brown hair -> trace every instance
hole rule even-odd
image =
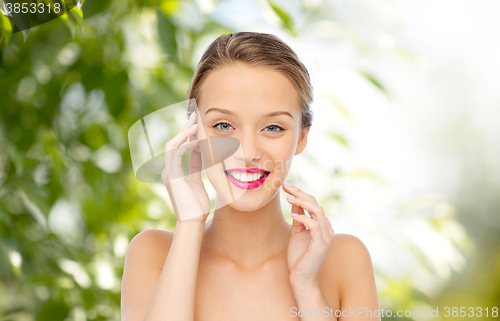
[[[211,43],[201,58],[194,75],[188,91],[188,99],[195,98],[196,102],[200,100],[200,90],[203,80],[207,77],[211,70],[221,68],[239,61],[246,63],[252,66],[261,66],[268,67],[281,73],[289,79],[297,91],[302,112],[302,129],[312,125],[313,114],[310,105],[313,101],[312,88],[309,74],[306,68],[301,62],[293,50],[279,38],[270,34],[254,32],[239,32],[232,34],[220,36]],[[188,112],[189,116],[194,110],[194,108],[189,108]]]

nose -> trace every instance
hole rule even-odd
[[[242,135],[236,138],[240,140],[240,145],[238,149],[234,154],[234,156],[237,160],[245,163],[245,165],[251,165],[255,161],[259,160],[262,156],[261,154],[261,150],[258,145],[258,142],[255,136],[251,134]]]

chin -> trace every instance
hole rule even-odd
[[[266,194],[262,194],[258,196],[254,196],[247,194],[227,204],[230,207],[238,211],[243,212],[251,212],[256,211],[262,208],[268,204],[275,196],[277,191],[272,195],[269,194],[270,191],[266,191]]]

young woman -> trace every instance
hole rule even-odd
[[[370,255],[362,242],[353,236],[335,233],[322,208],[311,195],[285,181],[293,157],[305,149],[312,120],[312,88],[307,70],[292,50],[277,37],[263,33],[241,32],[218,37],[209,47],[201,58],[188,93],[188,99],[194,98],[198,106],[178,135],[166,144],[166,150],[176,151],[166,156],[163,176],[177,217],[175,233],[154,229],[141,232],[130,243],[126,256],[122,287],[122,321],[265,320],[380,320],[378,312],[379,306]],[[217,194],[213,220],[205,222],[210,210],[210,203],[201,179],[201,153],[206,157],[200,142],[211,137],[231,137],[239,140],[239,148],[223,162],[206,169],[207,175]],[[182,155],[191,148],[190,180],[182,177],[170,180],[174,173],[182,173]],[[280,189],[288,194],[287,199],[292,207],[284,211],[294,219],[291,226],[284,219],[279,197]]]

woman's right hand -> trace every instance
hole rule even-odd
[[[165,166],[162,174],[162,178],[167,188],[175,213],[178,224],[182,222],[199,222],[204,224],[210,211],[210,202],[201,177],[202,164],[201,153],[197,136],[198,125],[196,112],[193,112],[181,131],[171,140],[166,144],[165,161]],[[190,156],[189,167],[190,180],[185,179],[182,163],[182,157],[188,149],[193,149]],[[188,137],[195,140],[186,143]]]

